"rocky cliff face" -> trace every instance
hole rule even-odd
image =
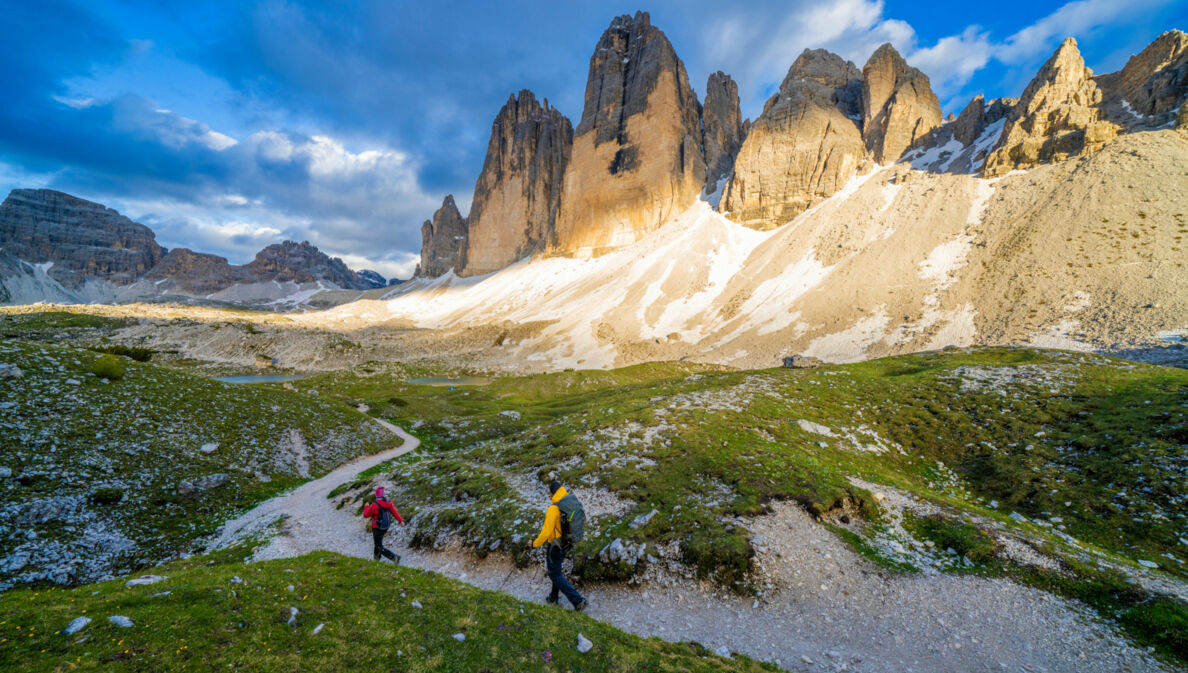
[[[236,284],[271,282],[309,283],[319,281],[331,282],[343,289],[364,290],[382,286],[349,269],[341,259],[330,257],[308,242],[283,241],[283,243],[270,245],[259,251],[253,261],[245,265],[232,265],[223,257],[182,248],[173,249],[145,277],[151,281],[173,280],[169,289],[201,295],[222,291]]]
[[[835,193],[866,161],[866,148],[859,126],[862,108],[862,76],[854,64],[824,50],[806,50],[794,62],[779,90],[766,104],[742,145],[735,163],[734,172],[721,199],[720,210],[736,221],[756,229],[769,229],[785,223],[817,201]]]
[[[387,287],[390,282],[383,275],[373,270],[361,270],[356,273],[360,284],[366,287],[366,289],[373,289]]]
[[[151,283],[142,284],[156,292],[168,290],[204,295],[220,291],[238,283],[328,281],[342,288],[361,290],[384,286],[349,269],[341,259],[329,257],[307,242],[287,241],[264,248],[249,265],[231,266],[225,258],[180,248],[164,253],[150,228],[137,223],[104,206],[57,191],[15,189],[0,207],[0,250],[12,258],[40,265],[47,264],[48,280],[40,286],[61,285],[56,291],[69,290],[72,297],[53,295],[45,298],[67,301],[110,301],[117,293],[132,291],[125,287],[88,291],[88,279],[107,281],[117,286],[130,286],[140,280],[173,282],[158,289]],[[16,264],[0,268],[0,279],[30,275]],[[37,301],[30,284],[27,300]]]
[[[979,94],[964,108],[953,124],[952,137],[964,145],[969,145],[981,136],[988,126],[1006,117],[1010,112],[1016,101],[1012,99],[996,99],[986,103],[983,95]]]
[[[298,242],[287,240],[281,243],[270,245],[261,250],[246,267],[258,281],[270,281],[304,283],[318,281],[327,281],[346,289],[364,290],[372,288],[370,284],[362,281],[339,257],[331,258],[307,241]]]
[[[1178,30],[1171,30],[1160,36],[1140,53],[1131,57],[1120,72],[1097,77],[1097,84],[1102,89],[1112,120],[1127,126],[1136,125],[1159,127],[1173,121],[1188,96],[1188,34]]]
[[[928,77],[918,69],[909,66],[899,53],[889,43],[880,46],[872,55],[862,70],[863,87],[862,104],[862,134],[865,144],[873,159],[880,164],[893,163],[911,145],[941,123],[942,117],[938,100],[931,89]]]
[[[565,174],[556,239],[548,249],[557,254],[599,254],[634,242],[695,202],[705,180],[705,165],[700,146],[702,138],[698,103],[683,65],[665,35],[651,24],[648,13],[617,17],[600,38],[590,62],[583,114],[575,133],[571,158]]]
[[[1016,169],[1028,169],[1042,163],[1059,161],[1071,156],[1098,149],[1118,134],[1119,126],[1106,120],[1101,109],[1102,93],[1095,82],[1091,71],[1087,68],[1073,38],[1068,38],[1045,64],[1028,86],[1007,119],[1001,143],[988,157],[983,171],[986,176],[1002,175]]]
[[[720,71],[709,75],[706,87],[706,96],[702,110],[703,144],[707,172],[706,188],[710,189],[720,179],[729,175],[745,135],[741,115],[737,83],[728,75]]]
[[[495,118],[483,168],[476,184],[470,215],[467,219],[468,241],[461,275],[480,275],[502,268],[525,256],[544,250],[555,234],[564,173],[570,157],[573,139],[572,123],[558,111],[538,102],[530,91],[525,90],[511,96]]]
[[[226,258],[211,254],[196,252],[187,248],[173,248],[145,277],[153,282],[172,280],[172,289],[200,295],[210,294],[224,289],[234,284],[252,282],[256,280],[253,274],[244,266],[230,265]]]
[[[421,261],[415,275],[421,277],[436,277],[444,274],[452,269],[456,271],[464,268],[468,234],[467,222],[458,211],[452,195],[446,195],[442,205],[434,214],[431,220],[425,221],[422,226],[422,238]]]
[[[76,288],[88,277],[105,280],[122,286],[134,282],[160,261],[165,252],[156,242],[154,233],[148,227],[132,221],[110,208],[57,191],[44,189],[15,189],[0,205],[0,248],[19,259],[36,264],[52,263],[48,274],[67,288]]]

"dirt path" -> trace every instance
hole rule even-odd
[[[330,524],[336,527],[321,528],[321,537],[348,529],[343,523],[353,518],[344,514],[339,517],[331,516],[336,512],[327,496],[335,487],[353,480],[361,472],[376,465],[408,453],[419,446],[419,440],[402,429],[382,419],[372,419],[401,439],[402,443],[392,449],[353,460],[340,466],[323,476],[300,486],[291,492],[269,499],[243,515],[224,524],[210,547],[214,549],[224,547],[246,537],[262,534],[282,516],[287,515],[311,531],[318,531],[317,527],[309,524]],[[275,558],[299,555],[311,549],[302,543],[300,551],[273,554],[267,558]],[[291,536],[282,534],[271,541],[268,550],[281,544]]]
[[[1131,646],[1079,604],[1006,581],[940,574],[892,575],[869,563],[798,507],[782,504],[774,513],[754,520],[754,535],[761,540],[762,581],[769,585],[758,600],[733,596],[681,579],[662,577],[635,587],[604,585],[586,588],[592,617],[644,636],[697,641],[714,650],[722,648],[776,663],[791,671],[945,672],[949,671],[1106,672],[1170,671],[1144,652]],[[379,421],[405,440],[401,447],[347,464],[228,523],[218,541],[222,545],[248,534],[264,531],[282,514],[289,514],[279,533],[255,553],[256,560],[290,557],[322,549],[365,558],[371,556],[371,540],[362,520],[349,511],[336,509],[326,494],[364,469],[417,448],[418,441],[397,427]],[[493,555],[481,561],[465,550],[430,552],[408,549],[405,532],[398,528],[389,535],[389,547],[403,556],[403,564],[434,571],[482,588],[501,590],[523,600],[542,602],[549,585],[540,567],[517,570],[507,556]]]

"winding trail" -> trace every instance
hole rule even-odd
[[[343,464],[319,478],[305,483],[288,493],[271,498],[242,515],[225,523],[210,545],[212,549],[224,548],[244,538],[263,534],[282,516],[288,515],[304,525],[314,516],[326,517],[328,513],[322,510],[337,513],[327,496],[333,489],[356,478],[359,473],[381,463],[398,457],[416,449],[420,444],[419,440],[401,428],[381,419],[373,418],[373,420],[400,438],[402,443],[389,450],[361,457]],[[358,523],[354,517],[344,514],[340,517],[329,516],[337,527],[324,529],[319,538],[336,531],[346,531],[343,522]],[[302,544],[302,551],[287,554],[279,553],[267,557],[276,558],[300,555],[312,549]],[[275,538],[268,545],[269,550],[287,537],[282,535]]]
[[[1125,641],[1080,604],[1004,580],[941,574],[892,574],[872,565],[794,504],[778,504],[774,513],[754,519],[753,534],[762,541],[758,552],[765,592],[758,600],[727,594],[708,586],[668,575],[648,580],[639,586],[603,585],[582,588],[591,602],[589,616],[633,633],[676,641],[697,641],[714,650],[721,648],[776,663],[788,671],[951,672],[1017,671],[1030,673],[1165,672],[1172,670]],[[363,520],[326,497],[336,486],[354,480],[360,471],[414,450],[420,441],[392,424],[375,419],[404,440],[397,448],[356,460],[261,505],[224,526],[214,544],[216,549],[248,536],[266,534],[281,515],[288,515],[277,533],[255,551],[254,560],[285,558],[323,550],[370,559],[372,540]],[[405,532],[397,526],[388,537],[388,547],[402,556],[403,565],[434,571],[484,589],[501,590],[521,600],[542,602],[549,585],[539,565],[517,570],[508,555],[492,554],[482,561],[465,549],[409,550]]]

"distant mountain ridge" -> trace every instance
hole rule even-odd
[[[153,230],[102,205],[51,189],[14,189],[0,206],[0,303],[23,303],[31,301],[112,301],[145,299],[168,294],[204,296],[227,291],[237,285],[271,283],[287,291],[306,284],[361,291],[387,286],[387,281],[375,271],[354,272],[341,259],[329,257],[308,242],[286,241],[263,248],[250,263],[240,266],[230,265],[225,258],[181,248],[166,250],[157,243]]]
[[[1058,47],[1017,99],[975,97],[958,116],[944,120],[926,74],[907,63],[889,44],[878,48],[862,68],[826,50],[804,50],[756,120],[738,122],[735,88],[725,73],[711,74],[704,106],[697,103],[668,39],[642,14],[615,18],[596,46],[587,81],[586,102],[560,186],[549,181],[552,229],[536,233],[519,260],[504,256],[505,268],[469,266],[476,245],[466,219],[447,198],[449,227],[426,227],[426,250],[452,248],[411,282],[370,302],[365,299],[301,320],[360,327],[390,320],[433,332],[435,348],[479,365],[534,370],[623,366],[646,361],[686,359],[743,367],[775,366],[790,355],[840,362],[974,344],[1040,346],[1107,353],[1160,362],[1188,363],[1188,272],[1184,246],[1188,215],[1188,35],[1175,29],[1160,36],[1116,73],[1094,75],[1071,37]],[[507,217],[505,231],[484,232],[484,240],[526,241],[523,218]],[[525,135],[493,133],[491,147],[506,156]],[[509,214],[525,212],[513,191],[501,201]],[[527,176],[525,169],[508,165],[497,177]]]
[[[1018,99],[975,97],[958,118],[945,121],[927,75],[908,64],[890,43],[877,48],[862,68],[824,50],[804,50],[756,121],[741,120],[736,83],[724,72],[709,76],[704,106],[689,85],[684,66],[664,33],[652,25],[647,12],[616,17],[600,38],[591,57],[581,121],[568,139],[569,121],[525,90],[512,97],[496,118],[483,170],[476,185],[473,213],[465,218],[448,202],[423,229],[421,277],[484,275],[531,255],[590,257],[630,245],[690,207],[702,195],[733,221],[760,231],[778,227],[839,191],[855,176],[904,159],[905,153],[935,151],[938,160],[928,167],[992,177],[1097,151],[1122,134],[1164,128],[1188,128],[1188,35],[1175,29],[1160,36],[1117,73],[1095,76],[1086,66],[1072,37],[1061,45]],[[526,106],[532,119],[547,118],[548,131],[516,124]]]

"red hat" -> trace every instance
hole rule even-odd
[[[385,496],[384,495],[385,490],[383,486],[378,486],[375,491],[375,494],[377,498]]]

